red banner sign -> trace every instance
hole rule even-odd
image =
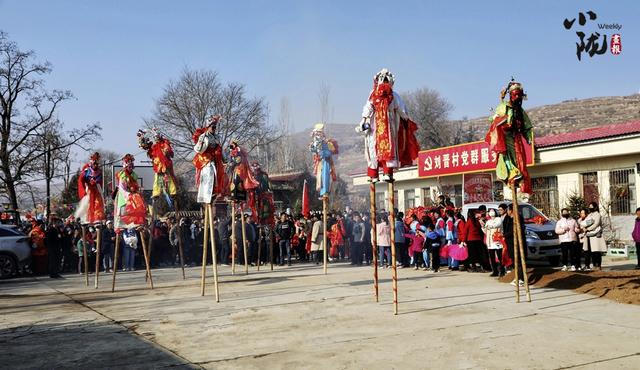
[[[496,166],[497,158],[496,153],[492,152],[486,142],[482,141],[478,141],[459,145],[421,151],[418,158],[418,177],[433,177],[477,172],[494,171]],[[527,166],[532,166],[534,163],[533,145],[530,145],[523,141],[525,146],[526,160]]]
[[[467,174],[463,175],[463,203],[490,202],[494,201],[493,192],[493,182],[491,173],[476,173],[474,174]]]

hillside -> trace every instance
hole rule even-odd
[[[525,107],[535,126],[535,133],[537,137],[553,134],[563,133],[581,129],[636,120],[640,119],[640,94],[626,96],[600,97],[578,100],[570,100],[555,104],[533,107],[528,107],[525,101]],[[336,160],[336,166],[339,174],[351,187],[350,174],[364,172],[365,167],[362,136],[354,132],[355,124],[327,124],[326,129],[327,136],[336,139],[340,146],[340,153]],[[473,134],[475,140],[481,140],[488,128],[488,116],[471,119],[463,122]],[[293,135],[293,142],[301,148],[305,148],[309,142],[309,136],[311,128]]]

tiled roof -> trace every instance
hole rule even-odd
[[[272,182],[285,182],[294,181],[300,178],[304,173],[305,172],[299,171],[296,172],[279,174],[275,174],[269,175],[269,180]]]
[[[544,136],[545,137],[536,138],[535,142],[536,148],[542,148],[565,144],[575,143],[598,139],[627,135],[632,134],[640,133],[640,121],[630,121],[632,122],[595,127],[566,133]]]

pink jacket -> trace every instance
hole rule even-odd
[[[556,223],[555,232],[558,234],[560,243],[569,242],[574,242],[578,241],[578,236],[579,228],[577,223],[575,219],[571,218],[562,218]]]
[[[377,242],[378,246],[383,246],[387,247],[391,245],[390,240],[390,225],[387,223],[384,222],[377,224]]]

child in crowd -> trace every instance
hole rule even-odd
[[[426,241],[427,249],[430,253],[431,257],[431,268],[433,272],[438,272],[440,264],[440,248],[442,244],[441,236],[435,229],[437,228],[431,223],[428,227],[428,231],[426,235]]]

